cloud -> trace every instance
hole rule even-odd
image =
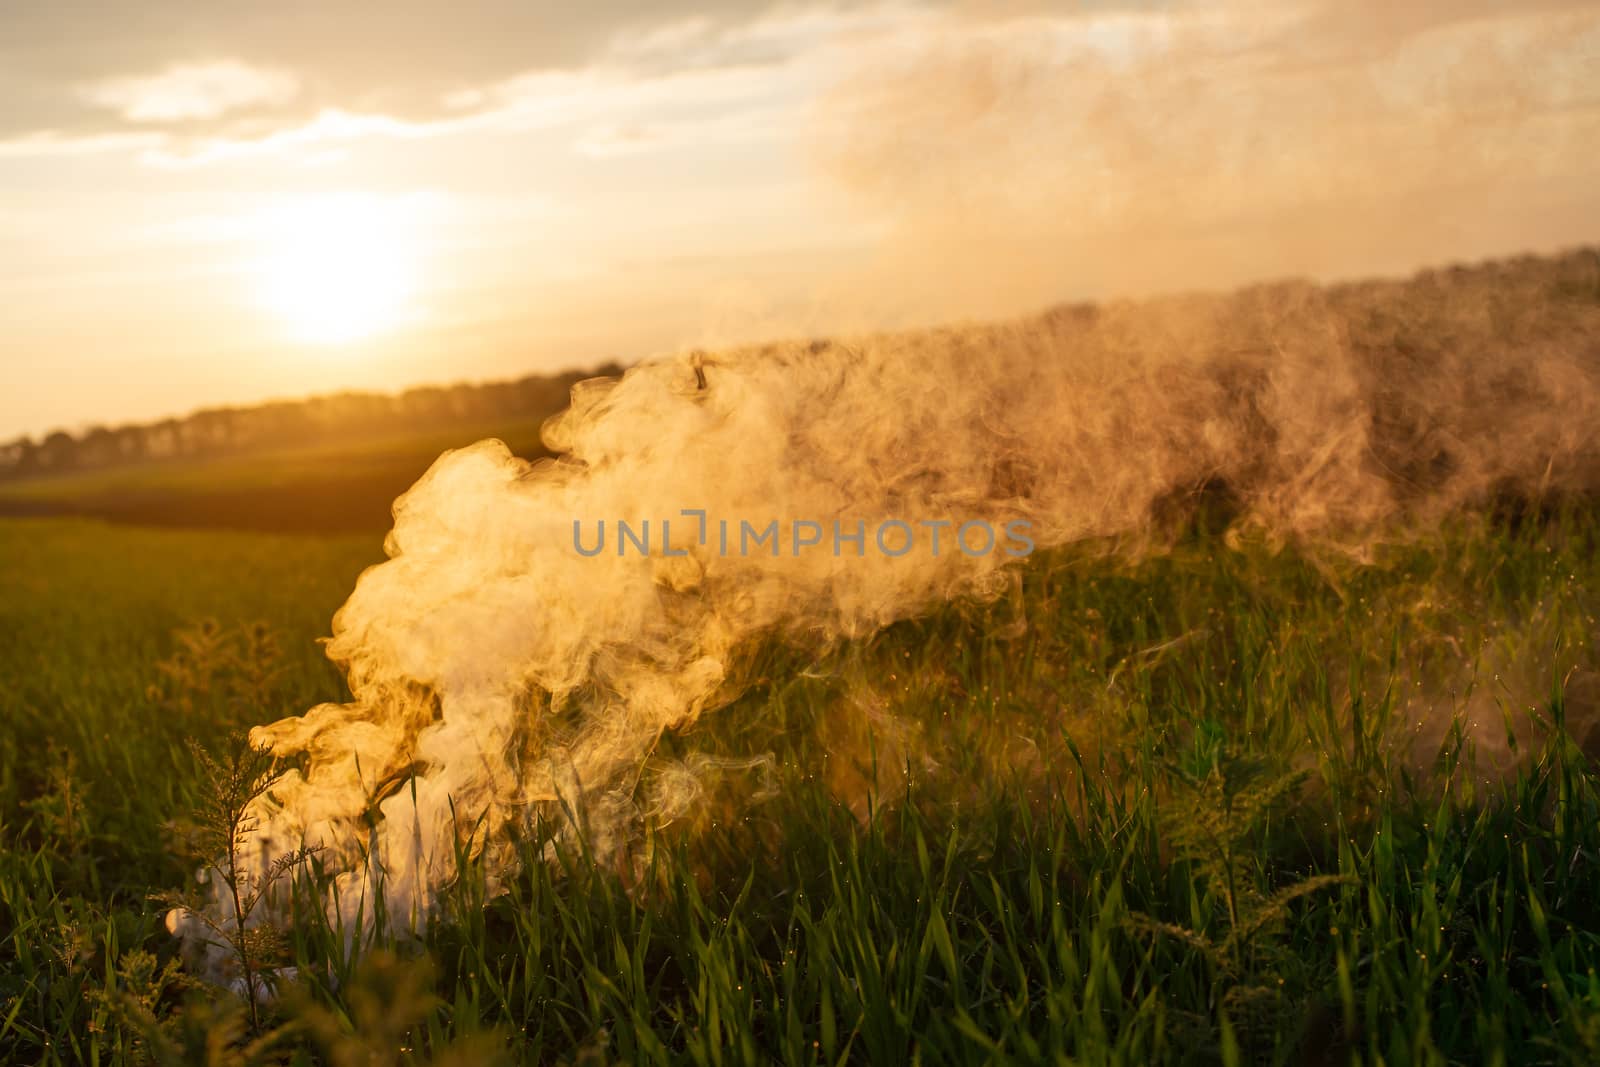
[[[834,39],[865,26],[881,27],[891,8],[869,8],[846,15],[826,15],[806,9],[778,12],[743,25],[715,27],[703,19],[667,25],[661,32],[618,40],[582,68],[532,71],[445,94],[437,113],[423,119],[328,107],[290,126],[263,119],[258,110],[231,124],[175,124],[145,146],[144,161],[161,167],[193,167],[235,159],[326,150],[328,146],[373,139],[415,140],[486,131],[511,134],[569,126],[575,151],[595,159],[697,146],[758,145],[792,133],[801,125],[803,100],[817,89],[822,61]],[[55,138],[36,143],[45,153],[62,147]],[[678,46],[670,63],[668,43]]]
[[[777,138],[800,116],[797,109],[752,107],[723,113],[711,117],[642,122],[625,121],[596,125],[582,134],[573,147],[580,153],[593,158],[614,158],[677,149],[707,150],[735,146],[750,146]]]
[[[157,148],[162,140],[161,135],[148,132],[106,133],[79,135],[66,135],[50,131],[43,131],[0,141],[0,158],[67,157],[119,153]]]
[[[769,100],[786,85],[781,68],[730,67],[646,75],[620,68],[597,68],[528,74],[474,91],[470,97],[456,100],[452,114],[422,121],[328,109],[300,124],[257,135],[244,132],[205,136],[168,135],[145,145],[144,160],[156,166],[177,168],[201,166],[229,160],[308,151],[319,146],[373,139],[420,140],[484,131],[512,134],[569,126],[581,131],[575,137],[575,150],[591,156],[625,155],[687,144],[704,135],[710,143],[729,143],[749,134],[750,144],[773,134],[779,113]],[[791,107],[786,117],[798,118]]]
[[[102,80],[83,88],[80,95],[93,104],[114,111],[132,123],[166,123],[215,118],[244,108],[262,105],[281,105],[293,99],[299,88],[298,79],[282,71],[257,69],[231,59],[207,63],[175,66],[155,75]]]
[[[702,42],[729,28],[762,21],[775,5],[737,0],[600,0],[579,5],[556,0],[471,0],[445,8],[430,0],[396,0],[377,6],[354,0],[293,0],[271,5],[231,5],[202,0],[146,0],[133,18],[122,3],[88,0],[82,3],[22,5],[7,13],[6,33],[0,36],[0,141],[44,150],[127,131],[130,126],[166,133],[173,139],[260,139],[305,125],[329,113],[374,117],[415,125],[450,120],[487,98],[483,90],[529,75],[579,72],[601,62],[649,73],[702,61],[677,47],[691,39]],[[626,43],[636,39],[654,45],[629,58]],[[646,71],[646,60],[665,66]]]

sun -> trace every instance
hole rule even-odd
[[[342,194],[308,198],[277,206],[262,216],[261,236],[264,248],[257,276],[262,304],[280,321],[289,337],[301,343],[336,346],[363,340],[394,329],[414,313],[420,258],[419,243],[407,217],[392,203],[366,194]]]

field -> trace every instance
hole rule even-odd
[[[147,525],[239,529],[293,533],[354,533],[380,531],[387,527],[392,501],[415,481],[441,452],[487,438],[502,438],[519,456],[542,456],[538,418],[482,420],[412,432],[392,432],[349,441],[311,441],[303,444],[201,458],[184,458],[39,478],[0,481],[0,516],[79,515]]]
[[[1140,561],[1089,545],[1033,559],[1012,592],[991,604],[961,604],[812,658],[771,647],[760,655],[755,688],[690,731],[696,748],[730,756],[723,779],[685,817],[629,847],[633,862],[599,867],[530,835],[519,874],[492,892],[471,862],[422,941],[344,936],[310,905],[271,948],[276,995],[243,998],[197,982],[181,964],[155,895],[182,891],[211,857],[194,840],[220,787],[190,739],[223,764],[240,729],[342,697],[342,681],[315,644],[361,568],[379,559],[381,530],[334,537],[122,527],[79,518],[0,521],[0,1059],[10,1062],[478,1062],[909,1063],[1588,1063],[1600,1058],[1600,793],[1594,613],[1600,596],[1600,515],[1577,509],[1458,520],[1427,539],[1386,547],[1372,566],[1258,545],[1227,546],[1201,523],[1175,532],[1172,551]],[[771,751],[770,765],[732,761]]]

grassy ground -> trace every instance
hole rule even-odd
[[[475,1063],[494,1052],[533,1062],[855,1063],[1589,1063],[1600,1057],[1600,782],[1591,763],[1600,518],[1584,512],[1538,524],[1462,525],[1365,568],[1191,536],[1169,555],[1133,565],[1084,551],[1035,560],[1011,595],[992,605],[960,605],[811,661],[774,648],[760,655],[751,692],[666,748],[777,756],[771,784],[731,771],[688,818],[635,845],[634,864],[600,870],[575,854],[540,863],[537,827],[522,846],[526,871],[495,897],[471,867],[423,943],[346,942],[308,907],[279,948],[298,973],[253,1026],[240,999],[187,984],[150,893],[182,887],[199,863],[180,830],[211,791],[184,739],[224,752],[231,731],[341,694],[314,641],[378,541],[128,529],[60,519],[0,522],[0,1058],[18,1062],[206,1061],[207,1033],[218,1056],[393,1064],[431,1056]]]

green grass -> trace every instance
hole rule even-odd
[[[1017,590],[994,605],[957,605],[815,658],[772,647],[755,656],[751,691],[663,749],[776,757],[776,793],[751,804],[751,776],[730,772],[687,817],[635,845],[631,863],[598,868],[569,848],[547,863],[538,826],[521,845],[524,872],[494,896],[471,863],[422,943],[342,937],[306,898],[283,951],[299,971],[262,1023],[282,1058],[384,1063],[501,1052],[527,1062],[839,1063],[1588,1063],[1600,1058],[1600,803],[1591,755],[1600,517],[1582,511],[1516,527],[1463,522],[1427,542],[1386,550],[1372,567],[1191,537],[1166,556],[1132,564],[1082,549],[1033,560]],[[140,531],[75,522],[0,523],[0,1058],[23,1062],[124,1062],[232,1032],[244,1050],[237,999],[173,979],[173,945],[148,894],[182,887],[196,864],[165,827],[204,801],[186,737],[220,751],[229,732],[341,694],[315,642],[376,540]]]
[[[182,779],[185,736],[215,744],[242,725],[304,710],[310,703],[340,697],[343,682],[314,643],[364,567],[383,558],[376,538],[297,538],[215,532],[120,529],[85,520],[0,521],[0,728],[5,754],[0,760],[0,816],[8,833],[23,831],[30,821],[25,804],[47,791],[53,762],[71,757],[78,786],[85,791],[89,836],[75,862],[90,880],[86,892],[142,892],[174,871],[162,858],[160,822],[189,800]],[[230,707],[221,697],[185,716],[175,715],[150,688],[163,680],[157,664],[173,654],[173,633],[210,617],[234,627],[258,621],[293,644],[283,670],[260,707]]]

